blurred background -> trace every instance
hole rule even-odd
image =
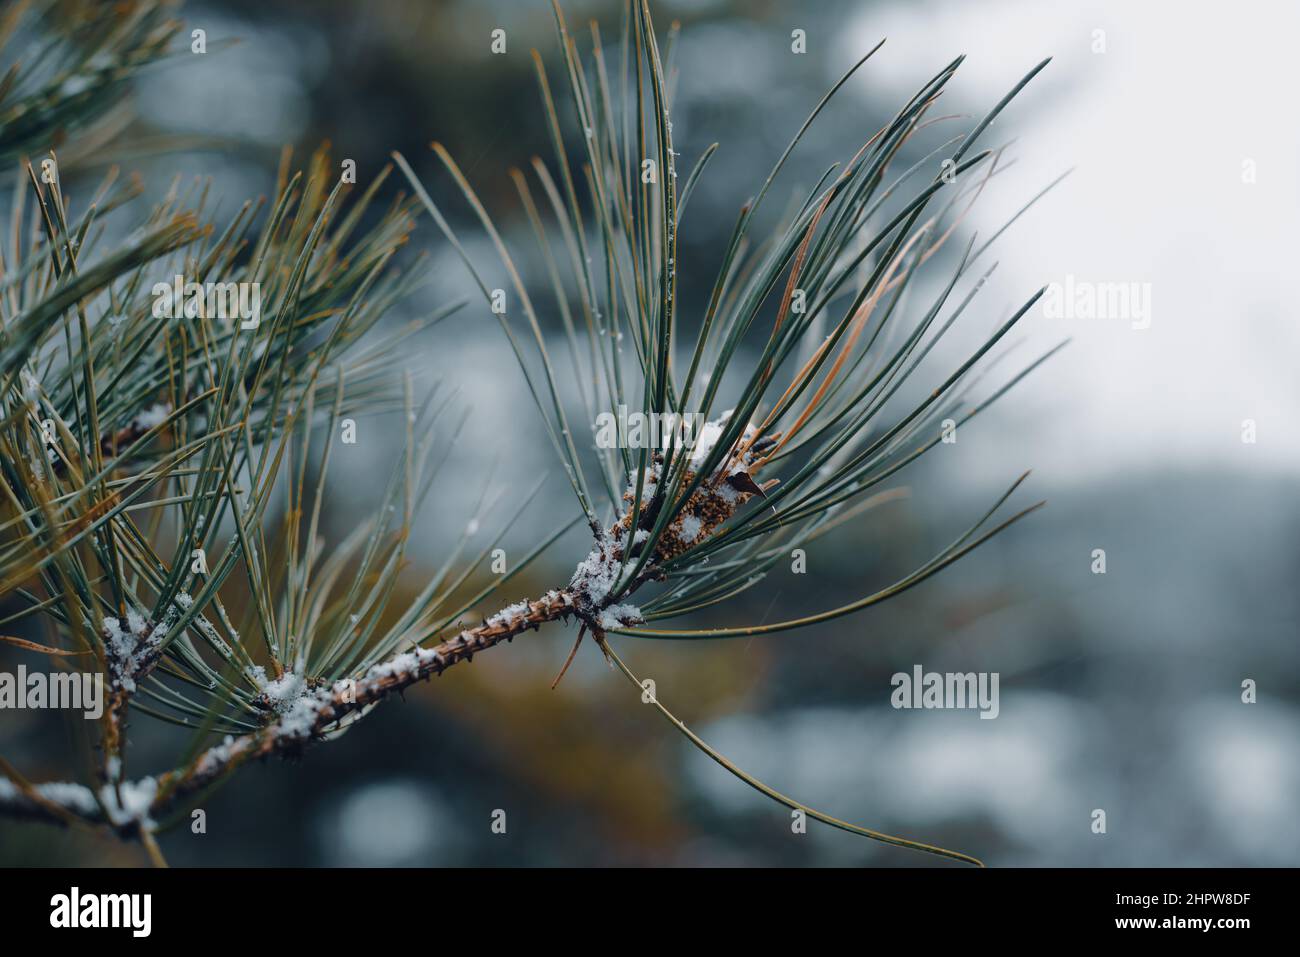
[[[681,234],[684,315],[699,314],[739,205],[754,193],[818,97],[864,52],[889,37],[807,138],[780,187],[794,197],[873,134],[917,88],[960,52],[969,56],[945,96],[945,111],[981,116],[1038,60],[1055,58],[988,134],[1017,162],[989,186],[968,223],[986,237],[1064,170],[1075,171],[997,240],[999,267],[959,335],[927,367],[936,385],[978,339],[1045,283],[1076,281],[1150,284],[1150,327],[1122,319],[1057,319],[1037,308],[1020,328],[1006,372],[1069,336],[1072,344],[980,418],[896,478],[911,493],[814,544],[803,576],[779,564],[764,586],[678,626],[754,624],[832,607],[896,581],[960,533],[1025,468],[1034,470],[1020,498],[1049,506],[922,586],[856,616],[782,636],[703,643],[619,639],[619,650],[679,717],[742,768],[822,812],[1008,865],[1294,865],[1300,862],[1300,505],[1300,332],[1294,259],[1300,129],[1291,117],[1293,5],[1254,3],[819,2],[656,0],[660,34],[680,19],[674,134],[688,169],[712,141],[721,147],[695,194]],[[548,688],[574,637],[556,626],[489,653],[383,706],[338,742],[246,770],[206,800],[207,834],[177,828],[160,842],[177,865],[931,865],[936,860],[815,825],[792,834],[789,815],[698,754],[586,646],[558,690]],[[137,85],[134,120],[102,158],[140,170],[156,196],[176,177],[210,177],[227,210],[272,187],[282,145],[303,157],[327,139],[337,158],[354,158],[362,184],[402,150],[482,263],[491,255],[427,148],[435,138],[449,147],[512,242],[531,244],[507,170],[550,152],[529,51],[537,47],[558,83],[557,41],[549,5],[538,0],[284,0],[274,3],[186,2],[185,26],[206,29],[211,53],[162,64]],[[426,515],[416,559],[433,564],[487,482],[519,489],[557,465],[497,324],[478,300],[430,333],[410,367],[457,385],[473,416]],[[928,671],[1000,673],[1000,715],[892,709],[890,676],[920,664]],[[140,852],[73,833],[0,821],[0,864],[140,864]],[[402,429],[379,419],[363,421],[357,453],[337,457],[328,521],[335,537],[350,530]],[[0,725],[0,752],[35,781],[75,777],[58,715],[10,712]],[[466,273],[426,217],[414,237],[433,279],[411,316],[474,291]],[[579,531],[501,593],[502,604],[564,584],[588,546]],[[135,719],[133,774],[162,770],[177,745],[171,730]],[[544,503],[509,535],[515,554],[576,506],[557,476]],[[569,1],[564,11],[584,53],[593,16],[610,43],[619,30],[619,3]],[[195,145],[158,156],[132,147],[161,137]],[[506,29],[507,54],[489,54],[489,33]],[[38,660],[4,647],[0,667]],[[806,30],[807,53],[791,53],[791,30]],[[507,834],[490,831],[493,810],[507,811]],[[1258,682],[1258,703],[1241,702],[1244,680]],[[1106,810],[1107,833],[1092,833],[1093,810]],[[1093,574],[1094,549],[1106,550],[1106,574]]]

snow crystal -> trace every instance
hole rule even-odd
[[[701,520],[697,515],[687,513],[682,519],[679,536],[680,540],[684,543],[694,542],[698,538],[703,527]]]

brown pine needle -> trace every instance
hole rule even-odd
[[[584,623],[580,628],[577,638],[563,666],[551,684],[551,690],[555,690],[574,660],[583,638],[585,634],[586,626]]]

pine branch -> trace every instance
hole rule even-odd
[[[300,752],[309,743],[329,740],[386,697],[443,672],[457,663],[471,661],[474,655],[542,625],[579,614],[573,596],[566,591],[554,591],[537,600],[510,607],[478,627],[465,630],[435,646],[398,653],[370,668],[358,681],[340,681],[327,688],[310,691],[286,704],[278,716],[263,728],[204,750],[189,764],[144,783],[135,781],[127,786],[129,792],[151,791],[151,799],[130,817],[108,814],[89,789],[73,784],[49,784],[24,788],[0,778],[0,814],[55,823],[68,823],[69,816],[90,825],[109,823],[129,837],[162,817],[252,759]]]
[[[624,561],[624,543],[637,540],[631,533],[633,512],[629,510],[601,536],[566,588],[550,591],[541,598],[508,606],[485,621],[431,647],[418,646],[396,654],[370,667],[361,678],[303,690],[299,695],[263,701],[267,723],[256,731],[233,737],[204,750],[186,765],[157,777],[133,782],[106,781],[98,794],[78,785],[63,783],[31,786],[16,779],[12,785],[0,778],[0,814],[60,824],[75,823],[109,827],[124,838],[137,838],[156,848],[151,836],[160,821],[252,760],[301,753],[308,745],[336,738],[386,698],[497,645],[550,622],[577,618],[606,656],[640,688],[640,683],[608,645],[608,632],[624,630],[641,619],[638,608],[616,603],[612,586]],[[770,797],[833,826],[885,843],[980,865],[978,858],[843,822],[788,797],[741,770],[701,740],[656,700],[655,704],[695,745],[741,780]],[[1028,513],[1023,512],[968,546],[967,541],[992,512],[924,569],[886,593],[893,594],[920,581]],[[683,543],[661,542],[657,559],[627,593],[664,577],[660,564]],[[719,527],[747,498],[760,493],[738,492],[719,496],[714,506],[724,511],[713,528]],[[844,609],[826,616],[774,626],[771,631],[798,627],[857,609]],[[130,694],[118,693],[115,706],[123,711]]]
[[[0,161],[2,167],[26,153],[57,147],[74,132],[88,142],[93,126],[120,109],[133,77],[166,57],[181,24],[171,16],[174,5],[166,0],[126,0],[110,4],[89,0],[56,3],[49,0],[16,0],[0,16]],[[48,33],[41,43],[33,42],[32,33]],[[10,55],[21,44],[27,48]]]
[[[355,201],[322,149],[297,176],[285,171],[270,207],[250,202],[220,227],[205,215],[205,194],[175,190],[111,253],[96,254],[94,225],[134,196],[108,179],[84,214],[72,220],[52,152],[29,175],[36,213],[29,224],[16,196],[10,258],[0,262],[0,586],[23,606],[0,625],[38,614],[52,626],[45,654],[88,656],[113,686],[100,728],[97,784],[31,784],[0,760],[0,814],[104,828],[141,843],[162,863],[153,833],[194,799],[253,759],[289,754],[340,735],[388,696],[539,626],[571,617],[634,685],[638,681],[607,638],[708,639],[789,631],[857,612],[922,583],[1038,508],[994,519],[1025,476],[946,548],[896,582],[841,606],[804,618],[707,630],[658,627],[751,589],[783,557],[892,495],[871,491],[939,444],[948,426],[969,422],[1055,352],[1055,348],[979,399],[980,366],[1042,294],[1031,297],[958,366],[903,401],[931,351],[975,299],[990,269],[952,306],[984,250],[972,236],[931,302],[911,308],[918,275],[949,245],[972,204],[1001,170],[1002,147],[973,150],[992,122],[1043,67],[1040,62],[979,121],[891,180],[892,163],[935,121],[927,115],[963,63],[955,58],[771,229],[758,211],[809,126],[879,46],[858,61],[814,108],[757,193],[741,211],[693,341],[680,351],[678,226],[714,148],[707,149],[679,192],[668,78],[646,0],[629,0],[623,23],[622,83],[611,83],[598,29],[592,24],[592,63],[584,63],[557,5],[554,10],[571,104],[585,131],[574,163],[544,66],[535,58],[556,169],[537,158],[531,165],[547,204],[536,203],[523,172],[512,176],[546,264],[573,368],[557,369],[537,307],[501,233],[447,148],[433,149],[498,253],[524,321],[493,307],[574,493],[578,514],[467,600],[471,576],[505,531],[468,561],[462,555],[495,502],[487,492],[446,559],[408,602],[395,601],[415,522],[449,447],[466,421],[455,398],[435,388],[417,402],[412,375],[388,374],[399,342],[456,310],[456,303],[371,346],[361,342],[419,282],[393,262],[414,226],[415,203],[401,196],[370,230],[357,228],[387,169]],[[406,437],[373,516],[327,550],[320,529],[331,453],[343,415],[360,410],[400,412]],[[203,314],[157,319],[149,291],[156,277],[182,274],[195,282],[247,282],[262,290],[264,321],[247,328]],[[579,520],[588,524],[593,544],[567,585],[464,628],[462,615],[489,599]],[[704,425],[659,445],[597,442],[593,482],[560,385],[575,380],[590,422],[624,408]],[[129,710],[193,729],[191,748],[159,776],[127,778],[123,729]],[[854,834],[972,863],[976,858],[863,828],[818,813],[735,768],[660,704],[659,709],[691,743],[766,796]],[[407,161],[393,158],[490,303],[498,298]],[[138,65],[160,55],[169,27],[143,32]],[[723,380],[741,382],[734,409],[718,412]],[[64,126],[56,110],[29,135],[52,138]],[[0,83],[0,130],[29,111],[8,112]],[[546,206],[563,242],[553,249],[542,211]],[[542,483],[520,499],[514,518],[528,510]]]

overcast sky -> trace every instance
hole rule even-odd
[[[901,4],[867,8],[838,39],[837,63],[888,36],[866,83],[905,95],[954,54],[969,54],[954,86],[959,108],[982,112],[1044,55],[1056,58],[1007,115],[1015,130],[991,131],[988,146],[1015,132],[1017,167],[981,200],[974,221],[985,235],[1062,170],[1076,171],[1000,241],[994,253],[1001,263],[988,299],[997,310],[1068,274],[1085,283],[1150,283],[1150,328],[1135,330],[1131,319],[1034,318],[1033,349],[1072,335],[1073,345],[999,412],[999,426],[977,433],[988,467],[1001,477],[1008,462],[1045,468],[1053,482],[1083,481],[1136,467],[1208,467],[1300,471],[1300,430],[1294,413],[1300,400],[1300,333],[1297,329],[1297,162],[1300,128],[1290,110],[1300,15],[1291,3],[1240,3],[1230,6],[1177,2]],[[1247,446],[1241,439],[1243,419],[1257,422],[1258,442]]]

